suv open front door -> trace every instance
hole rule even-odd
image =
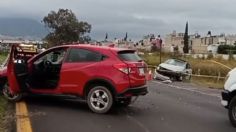
[[[27,61],[32,57],[37,54],[37,51],[36,46],[32,45],[17,44],[13,44],[10,51],[8,60],[7,65],[7,82],[4,87],[3,90],[3,94],[10,100],[19,100],[19,99],[21,96],[23,91],[27,90],[26,79],[28,76],[28,70]]]
[[[7,78],[9,87],[7,88],[9,88],[9,92],[12,94],[16,94],[20,92],[20,90],[18,82],[16,78],[15,71],[15,65],[14,60],[15,62],[14,58],[16,51],[16,49],[17,45],[12,45],[10,52],[9,59],[7,66]]]
[[[8,100],[13,101],[17,101],[21,100],[22,96],[22,93],[21,93],[17,78],[16,79],[15,69],[16,71],[15,64],[15,57],[17,52],[16,51],[18,45],[12,45],[9,56],[7,64],[7,80],[3,87],[3,94]]]

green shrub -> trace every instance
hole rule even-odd
[[[236,46],[234,45],[219,45],[217,53],[218,52],[220,54],[231,54],[229,53],[233,54],[236,54]]]

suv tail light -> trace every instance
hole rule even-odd
[[[129,74],[136,73],[137,69],[135,64],[130,64],[120,63],[118,64],[114,64],[113,66],[120,71],[126,74]]]

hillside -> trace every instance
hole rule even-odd
[[[8,36],[18,36],[30,38],[43,38],[47,33],[47,31],[43,25],[43,24],[37,21],[32,19],[18,18],[0,18],[0,34]]]

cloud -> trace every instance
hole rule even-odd
[[[70,0],[66,1],[62,0],[39,0],[35,1],[29,0],[0,0],[0,17],[21,17],[32,18],[40,21],[50,10],[57,10],[60,8],[67,8],[72,10],[77,16],[79,20],[87,21],[92,24],[92,28],[91,37],[98,39],[104,39],[106,31],[108,32],[110,38],[119,38],[124,37],[126,31],[131,38],[138,39],[144,35],[150,33],[161,34],[163,35],[173,31],[171,30],[176,30],[179,32],[184,32],[185,22],[189,20],[189,30],[193,33],[197,31],[200,33],[205,33],[209,30],[216,34],[224,32],[227,33],[236,33],[236,24],[235,26],[236,17],[234,14],[236,10],[235,8],[236,0],[226,0],[222,1],[216,0],[148,0],[121,0],[117,1],[109,0]]]

